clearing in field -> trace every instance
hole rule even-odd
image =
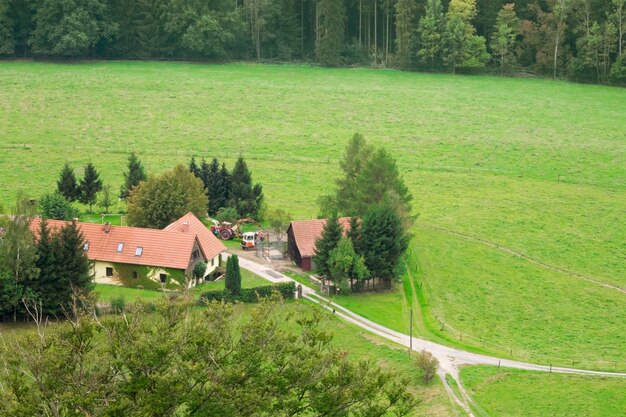
[[[128,151],[135,150],[150,172],[160,172],[192,157],[217,157],[231,164],[243,152],[271,207],[285,207],[298,218],[310,218],[317,213],[316,196],[328,193],[337,174],[338,153],[354,132],[362,132],[373,145],[385,145],[397,159],[412,194],[418,219],[414,228],[409,286],[397,299],[418,300],[418,292],[425,313],[420,331],[428,336],[518,358],[572,366],[572,360],[610,370],[614,362],[626,367],[626,248],[623,241],[626,234],[626,90],[533,79],[432,75],[358,69],[331,69],[291,66],[117,62],[64,65],[18,62],[0,63],[0,199],[7,211],[19,187],[36,196],[53,190],[58,172],[67,159],[77,168],[91,159],[113,190],[119,188]],[[406,318],[385,312],[385,320],[404,326]],[[450,326],[442,332],[438,319]],[[392,307],[404,315],[408,308]]]

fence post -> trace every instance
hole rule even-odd
[[[550,373],[552,373],[552,364],[550,364]]]

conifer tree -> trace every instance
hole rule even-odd
[[[85,167],[84,176],[80,183],[80,202],[89,205],[89,211],[91,214],[93,204],[95,204],[97,200],[97,195],[102,189],[103,184],[95,167],[90,161]]]
[[[224,197],[224,190],[221,183],[222,181],[220,173],[220,166],[217,159],[213,158],[208,168],[207,177],[207,187],[209,203],[209,215],[215,215],[220,208],[225,206],[228,203]]]
[[[218,210],[223,207],[227,207],[231,197],[232,193],[232,176],[226,167],[225,163],[222,163],[219,173],[219,190],[216,205],[219,205]]]
[[[36,264],[40,271],[38,280],[34,281],[31,286],[33,292],[37,294],[41,302],[44,313],[54,315],[60,312],[60,306],[63,301],[63,297],[60,293],[65,293],[64,283],[59,270],[61,260],[56,257],[59,251],[57,247],[59,241],[51,232],[46,219],[42,219],[38,233],[37,248],[37,254],[38,256]]]
[[[59,180],[57,182],[57,189],[69,202],[76,201],[80,196],[80,191],[77,182],[75,174],[73,168],[66,162],[59,176]]]
[[[363,168],[372,155],[373,149],[366,141],[362,134],[355,133],[348,144],[340,163],[340,167],[344,174],[344,176],[336,180],[338,188],[336,194],[336,209],[344,215],[350,215],[363,214],[358,212],[357,201],[357,181]]]
[[[397,60],[400,68],[408,68],[412,66],[413,62],[413,51],[415,36],[417,5],[415,0],[398,0],[396,4],[396,48]]]
[[[68,223],[56,233],[54,238],[55,254],[59,279],[56,280],[57,298],[51,305],[51,309],[58,305],[59,308],[68,307],[72,299],[73,290],[79,290],[83,292],[89,292],[93,287],[93,277],[92,268],[85,249],[85,242],[84,237],[77,223],[73,221]]]
[[[230,199],[230,206],[236,209],[241,217],[256,217],[259,213],[260,206],[259,205],[263,198],[262,188],[260,184],[252,185],[252,177],[244,158],[240,155],[233,169],[231,176]]]
[[[318,274],[323,277],[329,279],[331,278],[330,259],[331,251],[336,248],[343,234],[342,229],[338,221],[338,216],[336,212],[329,218],[328,218],[323,228],[320,238],[315,241],[315,253],[314,257],[315,267]]]
[[[357,217],[350,217],[350,224],[349,229],[346,233],[347,237],[352,241],[355,251],[359,254],[359,249],[358,247],[360,243],[361,232],[361,228],[360,221]]]
[[[241,291],[241,286],[242,278],[237,255],[232,255],[228,257],[226,267],[225,287],[232,295],[238,295]]]
[[[319,0],[317,4],[318,20],[316,48],[316,55],[318,60],[321,64],[335,66],[341,64],[341,51],[344,40],[344,29],[346,14],[344,0]]]
[[[379,278],[385,280],[390,280],[398,278],[401,258],[408,246],[409,238],[404,230],[401,218],[393,207],[387,204],[380,204],[371,207],[363,218],[361,225],[360,254],[364,257],[366,266],[373,278]]]
[[[202,179],[200,169],[195,159],[195,156],[192,156],[192,157],[189,164],[189,171],[195,175],[198,178]]]
[[[125,199],[128,197],[133,188],[137,186],[141,181],[145,181],[147,177],[145,170],[141,162],[134,152],[131,152],[128,159],[127,171],[124,175],[124,183],[121,189],[120,198]]]
[[[438,62],[442,47],[442,34],[444,30],[444,19],[443,8],[440,0],[427,0],[424,13],[419,22],[417,30],[419,38],[419,44],[418,55],[422,62],[429,64],[431,70],[434,70],[437,62]]]

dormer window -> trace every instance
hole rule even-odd
[[[83,249],[85,252],[89,250],[90,243],[88,242],[90,241],[88,241],[84,243],[83,248]]]
[[[135,255],[136,256],[141,256],[143,252],[143,248],[139,246],[136,248]]]
[[[117,252],[122,252],[122,251],[124,247],[124,243],[119,243],[117,247]]]

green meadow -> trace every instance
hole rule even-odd
[[[409,302],[414,301],[417,331],[424,336],[473,349],[535,361],[565,365],[577,361],[596,368],[626,367],[626,293],[626,234],[626,89],[535,79],[435,75],[364,69],[328,69],[311,67],[240,64],[208,65],[177,63],[105,62],[67,64],[4,62],[0,64],[0,201],[7,212],[19,188],[36,197],[52,190],[63,163],[68,160],[78,169],[90,159],[115,191],[120,185],[128,151],[136,151],[150,172],[160,172],[192,157],[217,157],[231,166],[238,153],[244,153],[256,180],[262,182],[269,207],[285,207],[298,219],[317,215],[316,197],[331,190],[345,142],[355,132],[362,132],[371,143],[386,146],[395,156],[414,197],[415,227],[406,285],[395,293],[341,301],[372,318],[399,329],[406,327]]]
[[[548,374],[518,370],[499,370],[493,367],[481,367],[466,367],[461,370],[461,377],[465,387],[478,405],[475,409],[476,416],[528,417],[569,417],[580,416],[591,417],[620,416],[626,415],[626,399],[623,380],[619,378],[606,378],[590,376],[555,374]]]

